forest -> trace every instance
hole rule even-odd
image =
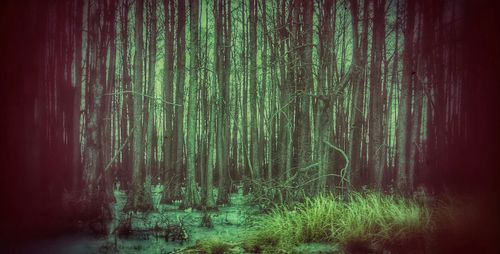
[[[500,141],[498,62],[500,43],[495,1],[437,0],[51,0],[18,2],[6,1],[0,5],[2,63],[0,74],[2,105],[2,159],[1,192],[3,197],[1,241],[9,253],[173,253],[495,253],[498,227],[498,145]]]

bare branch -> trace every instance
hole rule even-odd
[[[165,100],[158,97],[156,97],[149,95],[133,91],[119,91],[121,92],[108,93],[104,94],[108,96],[114,95],[127,94],[141,95],[141,96],[149,98],[160,101],[165,104],[167,104],[175,106],[181,106],[180,104],[176,104],[176,103],[165,101]]]

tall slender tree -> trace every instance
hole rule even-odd
[[[165,186],[173,186],[170,191],[173,199],[181,199],[181,188],[180,184],[184,174],[186,153],[184,153],[185,149],[184,134],[184,102],[185,68],[186,30],[186,12],[185,10],[186,4],[184,0],[179,0],[177,4],[177,11],[176,42],[176,71],[177,69],[176,81],[175,100],[176,104],[174,116],[172,152],[172,158],[174,165],[174,176],[170,179],[165,179]]]
[[[148,68],[148,79],[146,93],[146,102],[144,110],[144,123],[146,126],[145,144],[144,183],[144,208],[148,209],[152,209],[152,168],[154,164],[154,152],[153,154],[154,147],[153,134],[156,130],[154,120],[156,106],[156,102],[154,101],[156,68],[156,49],[157,39],[156,0],[150,0],[148,3],[148,21],[149,25],[148,30],[149,38],[148,42],[149,44],[148,55],[149,59]]]
[[[198,84],[199,58],[198,60],[199,42],[199,30],[198,26],[199,12],[199,4],[198,0],[189,0],[190,20],[190,52],[189,75],[189,82],[187,124],[188,133],[187,134],[186,154],[187,158],[186,165],[186,190],[183,196],[183,199],[181,207],[186,208],[196,207],[200,204],[200,199],[196,183],[196,166],[195,162],[196,154],[196,135],[197,129],[196,122],[198,106],[197,102]]]
[[[144,5],[143,0],[137,0],[135,3],[135,49],[134,71],[133,94],[132,99],[133,103],[132,122],[133,127],[132,160],[132,190],[127,207],[129,209],[138,209],[141,205],[143,192],[142,171],[141,167],[144,156],[143,153],[142,122],[143,121],[142,117],[143,113],[142,108],[143,104],[142,100],[143,72],[143,13]]]
[[[415,0],[410,0],[406,2],[405,10],[406,16],[406,25],[404,29],[404,40],[403,63],[403,74],[401,88],[401,97],[398,108],[398,120],[396,137],[397,155],[397,186],[399,190],[404,191],[408,189],[408,175],[407,166],[410,132],[411,128],[409,123],[411,114],[411,91],[413,76],[413,47],[414,35],[413,33],[415,21]]]
[[[382,91],[382,84],[381,67],[383,51],[383,42],[385,38],[385,0],[374,0],[373,3],[374,10],[371,55],[370,78],[370,101],[369,130],[368,165],[370,172],[370,180],[374,180],[375,187],[379,189],[382,187],[382,182],[384,171],[384,161],[382,156],[384,151],[383,122],[383,103],[381,95]]]
[[[366,52],[368,40],[368,13],[369,1],[364,1],[362,30],[361,37],[359,31],[359,4],[357,0],[351,0],[350,3],[351,8],[352,24],[353,42],[352,65],[353,71],[351,83],[352,83],[353,97],[351,107],[351,127],[350,142],[349,146],[350,160],[349,181],[356,187],[361,187],[362,167],[363,164],[361,155],[363,122],[365,81],[364,78],[365,74]]]
[[[216,20],[216,72],[218,88],[218,109],[217,126],[216,130],[217,134],[217,163],[219,171],[219,187],[217,203],[226,205],[229,201],[229,196],[231,187],[231,183],[229,177],[229,156],[231,136],[230,135],[230,93],[231,47],[231,6],[230,1],[221,0],[216,2],[214,7],[218,17]]]
[[[173,102],[174,96],[174,40],[175,18],[175,10],[174,1],[168,0],[164,0],[164,60],[163,64],[164,68],[163,79],[163,87],[164,97],[167,102]],[[175,175],[176,163],[174,162],[178,159],[173,156],[176,155],[177,146],[175,148],[177,136],[174,136],[174,125],[178,128],[175,119],[173,105],[168,104],[164,106],[164,127],[163,150],[163,174],[162,178],[167,190],[163,196],[163,201],[168,203],[172,200],[173,188],[169,188],[172,186],[172,179]],[[179,54],[184,54],[183,52]]]

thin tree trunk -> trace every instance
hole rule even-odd
[[[177,105],[174,116],[173,137],[174,141],[172,154],[172,158],[174,162],[175,170],[175,176],[169,182],[167,186],[173,185],[172,196],[173,199],[181,199],[181,188],[180,184],[183,178],[185,169],[184,162],[185,155],[184,152],[184,95],[185,73],[185,52],[186,44],[185,37],[186,23],[185,0],[179,0],[178,3],[177,36],[177,62],[176,97],[175,101]]]
[[[143,83],[143,32],[143,0],[136,0],[135,7],[135,51],[134,74],[133,90],[135,94],[132,97],[133,104],[132,121],[134,130],[133,134],[132,155],[132,191],[127,208],[134,210],[139,208],[143,190],[142,175],[142,171],[141,167],[143,156],[142,120],[143,113],[142,108],[143,105],[141,96]]]
[[[249,50],[250,72],[249,76],[250,76],[249,82],[251,93],[250,103],[251,105],[251,144],[252,144],[250,152],[251,158],[251,163],[250,167],[252,171],[252,176],[253,180],[258,180],[260,177],[260,172],[261,168],[259,158],[260,150],[258,131],[259,124],[258,115],[258,101],[257,97],[258,92],[257,73],[257,0],[250,0],[249,9],[249,20],[250,24],[249,31]]]
[[[351,5],[353,37],[353,78],[352,82],[353,88],[353,98],[351,110],[351,125],[350,158],[351,166],[350,164],[349,177],[350,181],[354,187],[360,187],[362,180],[362,168],[364,156],[361,156],[363,121],[364,99],[364,92],[365,86],[364,82],[366,58],[367,39],[368,13],[368,1],[365,2],[363,12],[363,31],[361,40],[359,40],[358,25],[358,21],[359,13],[357,0],[351,0]]]
[[[176,163],[173,163],[179,159],[174,157],[176,148],[175,146],[177,137],[174,134],[173,126],[177,124],[174,120],[174,109],[172,105],[165,105],[164,112],[164,127],[163,150],[163,170],[162,179],[165,187],[167,187],[162,200],[163,203],[168,203],[172,201],[173,197],[172,179],[175,174],[174,172]],[[174,65],[174,36],[175,14],[175,9],[174,2],[170,0],[164,0],[164,7],[165,16],[164,25],[164,43],[165,47],[164,60],[164,68],[163,85],[164,97],[166,101],[171,102],[173,101],[174,75],[173,69]]]
[[[198,109],[197,96],[199,86],[198,85],[198,77],[199,65],[198,54],[199,48],[198,25],[199,5],[198,0],[189,0],[190,16],[190,52],[189,75],[190,76],[189,89],[187,129],[188,130],[186,148],[187,152],[186,175],[186,187],[181,206],[183,208],[194,208],[198,206],[200,202],[200,199],[196,184],[196,166],[195,162],[196,154],[197,113]]]
[[[404,41],[403,64],[403,78],[401,86],[401,99],[398,108],[398,120],[396,137],[397,139],[397,186],[399,190],[406,191],[408,187],[408,173],[407,169],[408,153],[408,146],[409,142],[408,137],[411,129],[410,127],[409,118],[411,114],[411,95],[413,64],[413,40],[414,18],[414,12],[415,0],[408,0],[406,3],[406,25],[404,33],[405,40]]]
[[[261,87],[262,87],[260,95],[261,96],[259,112],[260,116],[260,121],[259,146],[259,152],[260,162],[263,166],[266,159],[264,146],[265,148],[266,141],[265,136],[264,121],[265,117],[266,99],[267,75],[267,16],[267,10],[266,1],[264,0],[261,2],[262,10],[262,20],[261,24],[262,28],[262,38],[263,42],[261,54],[262,68],[262,80]],[[271,181],[272,176],[272,172],[270,168],[268,168],[267,173],[267,180]],[[271,133],[268,133],[269,138]]]
[[[147,103],[145,108],[144,117],[147,119],[146,124],[147,124],[145,141],[145,172],[144,189],[145,187],[143,205],[146,210],[152,209],[152,178],[153,156],[153,132],[155,132],[154,124],[155,102],[149,97],[145,99]],[[149,7],[150,11],[148,16],[149,22],[149,69],[147,89],[147,94],[154,97],[155,78],[156,68],[156,45],[157,41],[156,7],[156,0],[151,0],[149,3]]]
[[[378,190],[380,190],[382,186],[382,180],[384,171],[383,153],[384,149],[383,124],[383,99],[380,95],[382,92],[381,66],[383,50],[383,42],[385,38],[385,0],[373,0],[374,10],[372,44],[370,82],[370,105],[369,126],[369,130],[368,165],[370,172],[369,182],[373,182]]]
[[[81,105],[82,81],[83,83],[82,74],[82,52],[83,14],[84,0],[78,0],[76,3],[76,20],[75,27],[76,32],[75,39],[75,82],[74,87],[73,110],[72,117],[73,115],[72,124],[73,129],[72,132],[72,168],[73,172],[72,179],[72,189],[74,192],[79,190],[80,184],[82,164],[81,159],[81,144],[80,139],[81,135],[80,131],[81,115]]]
[[[130,77],[128,71],[129,66],[128,57],[128,22],[129,4],[128,0],[124,0],[121,15],[121,27],[120,36],[122,48],[121,52],[122,76],[122,82],[123,90],[129,91],[131,90]],[[124,142],[131,136],[130,130],[133,105],[132,104],[132,99],[130,94],[123,94],[122,97],[121,131],[121,141]],[[122,186],[129,189],[128,183],[131,178],[131,168],[132,164],[131,157],[132,146],[130,141],[126,146],[124,146],[121,152],[122,156],[121,171],[125,173],[120,174],[120,179]]]

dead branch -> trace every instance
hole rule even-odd
[[[325,140],[321,140],[330,147],[342,154],[346,162],[345,166],[341,170],[341,176],[343,184],[345,182],[350,185],[350,180],[345,177],[346,172],[350,162],[348,157],[344,151],[338,147]]]
[[[121,92],[107,93],[104,95],[110,96],[114,95],[127,94],[131,94],[138,95],[152,99],[160,101],[165,104],[167,104],[175,106],[180,106],[182,105],[171,102],[166,101],[158,97],[156,97],[149,95],[133,91],[119,91]]]

